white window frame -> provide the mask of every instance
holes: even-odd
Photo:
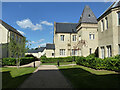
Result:
[[[112,55],[111,45],[109,46],[107,46],[107,57],[111,57]]]
[[[73,41],[76,41],[76,35],[73,35]]]
[[[105,31],[104,30],[104,20],[101,20],[101,32]]]
[[[65,49],[60,49],[60,56],[64,56],[65,54]]]
[[[73,55],[77,56],[77,52],[79,51],[72,49],[72,55]]]
[[[106,24],[106,30],[108,30],[108,17],[105,18]]]
[[[64,40],[65,36],[66,35],[60,35],[61,41],[64,41],[65,39]]]
[[[79,35],[79,41],[81,41],[81,35]]]
[[[101,47],[101,58],[104,59],[105,57],[105,48],[103,47]]]
[[[95,34],[89,34],[89,38],[90,40],[94,40],[95,38]]]

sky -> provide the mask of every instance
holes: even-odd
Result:
[[[53,36],[54,26],[54,22],[74,23],[78,23],[79,20],[85,6],[85,5],[89,5],[92,10],[97,18],[111,5],[111,2],[3,2],[2,5],[2,20],[4,21],[13,27],[21,33],[21,34],[25,36],[28,41],[31,41],[31,46],[28,48],[35,48],[39,46],[45,46],[47,42],[48,43],[53,43]]]

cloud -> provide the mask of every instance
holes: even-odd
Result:
[[[49,26],[53,26],[53,23],[51,23],[47,21],[42,21],[38,24],[39,23],[33,24],[32,22],[29,18],[27,19],[25,19],[20,21],[16,21],[17,25],[20,26],[20,27],[25,29],[28,28],[32,30],[43,30],[43,25]]]
[[[46,46],[46,43],[41,43],[43,44],[40,44],[37,46],[44,47]]]
[[[49,26],[53,26],[53,23],[51,23],[47,21],[42,21],[41,24],[48,25]]]
[[[30,19],[23,19],[25,20],[17,21],[16,20],[17,25],[21,27],[22,28],[27,29],[25,28],[29,28],[33,30],[42,30],[42,26],[43,25],[39,24],[34,25]]]
[[[25,33],[19,30],[16,30],[23,35],[27,35]]]
[[[39,40],[35,42],[36,41],[32,41],[29,43],[34,44],[38,44],[44,41],[46,39],[41,39]]]

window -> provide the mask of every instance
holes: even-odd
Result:
[[[79,41],[81,41],[81,35],[79,35]]]
[[[52,56],[54,56],[54,53],[52,53]]]
[[[89,39],[91,40],[95,39],[95,35],[93,34],[89,34]]]
[[[106,22],[106,29],[108,29],[108,18],[107,17],[105,18]]]
[[[19,38],[19,43],[21,43],[21,38]]]
[[[120,25],[120,11],[118,14],[118,25]]]
[[[60,49],[60,55],[65,55],[65,49]]]
[[[18,41],[18,36],[16,34],[16,41]]]
[[[82,53],[80,49],[79,51],[79,55],[82,56]]]
[[[89,53],[92,54],[92,48],[88,49],[90,50]]]
[[[102,19],[102,21],[101,24],[102,22],[101,29],[103,32],[104,30],[104,21]]]
[[[77,50],[72,49],[72,55],[76,55],[75,56],[77,55]]]
[[[111,57],[112,56],[111,47],[112,46],[107,46],[107,57]]]
[[[12,33],[12,40],[14,40],[14,33]]]
[[[61,35],[61,41],[64,41],[64,35]]]
[[[101,47],[101,57],[103,60],[105,56],[105,52],[104,47]]]
[[[120,43],[119,45],[119,56],[120,54]]]
[[[73,35],[73,41],[76,41],[76,35]]]

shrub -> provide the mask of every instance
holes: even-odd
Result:
[[[2,66],[8,65],[6,66],[15,66],[16,64],[16,58],[3,58],[2,61]],[[20,59],[20,65],[22,65],[30,63],[39,59],[35,58],[36,57],[23,57],[21,58]]]
[[[36,60],[35,59],[34,57],[22,57],[20,60],[20,65],[22,65],[30,63]]]
[[[2,61],[2,66],[9,65],[7,66],[12,66],[16,65],[16,59],[14,58],[3,58]]]
[[[116,57],[111,57],[103,59],[95,57],[95,55],[93,54],[91,55],[90,55],[86,57],[78,57],[76,60],[76,64],[81,65],[82,65],[96,69],[104,69],[111,70],[120,71],[120,55],[114,56]]]
[[[42,63],[56,63],[57,61],[62,62],[72,62],[73,61],[73,57],[65,57],[53,58],[47,58],[46,56],[42,56],[40,59]]]

